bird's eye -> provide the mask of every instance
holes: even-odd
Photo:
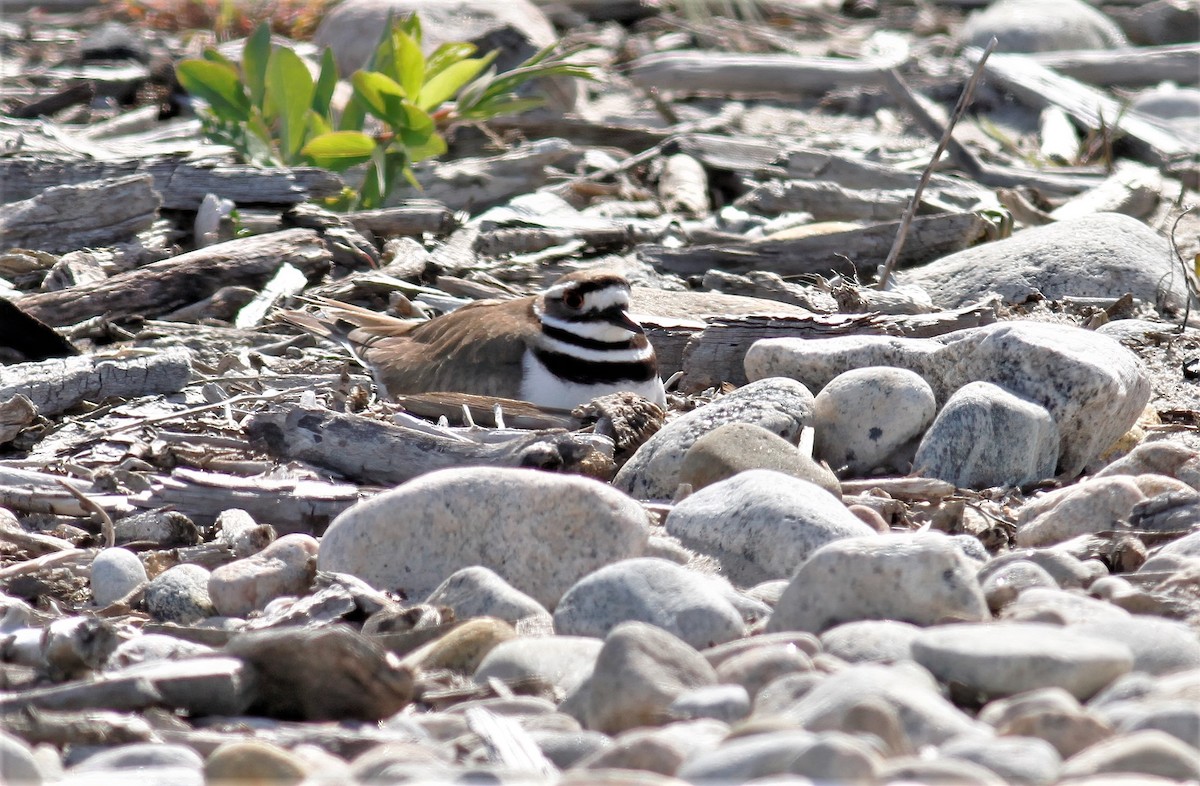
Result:
[[[584,298],[582,294],[576,291],[572,290],[565,293],[562,298],[564,305],[571,309],[580,309],[584,304]]]

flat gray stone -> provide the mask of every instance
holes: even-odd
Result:
[[[965,45],[983,49],[994,35],[998,40],[997,52],[1045,52],[1061,50],[1103,50],[1127,45],[1119,27],[1100,11],[1079,0],[1052,0],[1046,3],[1035,0],[999,0],[991,6],[970,16],[964,24],[959,37]]]
[[[613,481],[614,487],[638,499],[672,499],[680,482],[680,474],[687,452],[700,437],[728,423],[741,422],[756,424],[789,441],[797,442],[803,427],[812,422],[813,398],[810,391],[793,379],[760,379],[736,390],[711,403],[673,419],[641,446],[617,474]]]
[[[1145,730],[1118,736],[1100,742],[1080,752],[1066,761],[1061,772],[1061,778],[1080,778],[1102,774],[1131,773],[1172,779],[1177,782],[1200,780],[1200,751],[1164,732],[1155,730]]]
[[[1118,522],[1127,521],[1135,505],[1147,499],[1135,478],[1127,476],[1113,476],[1102,478],[1089,478],[1077,483],[1045,494],[1022,506],[1018,514],[1016,538],[1017,544],[1023,547],[1047,546],[1066,541],[1080,535],[1095,533],[1114,528]]]
[[[820,548],[799,567],[769,620],[767,631],[799,630],[819,633],[843,622],[868,619],[908,621],[920,625],[929,625],[945,619],[976,621],[990,617],[976,574],[976,566],[951,538],[933,532],[837,540]]]
[[[994,384],[978,381],[966,384],[952,394],[920,441],[913,464],[913,474],[943,480],[960,488],[981,489],[1004,486],[1022,486],[1053,477],[1057,466],[1060,441],[1057,426],[1046,408],[1021,398]]]
[[[454,571],[426,600],[426,604],[446,606],[452,609],[458,619],[467,619],[475,617],[491,617],[504,620],[516,625],[524,621],[528,624],[532,621],[544,622],[548,628],[551,623],[549,611],[535,600],[513,587],[492,570],[481,566],[473,566]]]
[[[875,531],[847,509],[835,496],[813,483],[769,470],[749,470],[698,491],[676,505],[666,519],[666,529],[690,549],[716,558],[731,581],[743,587],[769,580],[787,578],[818,547],[841,538],[876,536]]]
[[[611,562],[643,554],[648,541],[648,516],[636,501],[604,484],[589,478],[524,469],[477,467],[435,471],[351,507],[336,518],[321,541],[317,569],[352,574],[380,589],[403,589],[413,596],[426,597],[456,570],[476,565],[488,567],[547,608],[554,608],[562,594],[579,578]]]
[[[926,630],[915,639],[912,646],[914,659],[943,681],[958,683],[977,693],[991,697],[1002,697],[1040,688],[1058,686],[1080,699],[1086,699],[1132,668],[1133,656],[1128,646],[1119,643],[1076,633],[1054,625],[1031,623],[991,623],[936,626]]]
[[[968,735],[950,740],[939,748],[939,754],[944,757],[965,760],[984,767],[1002,778],[1008,783],[1032,786],[1049,786],[1057,781],[1062,759],[1054,747],[1047,742],[1033,737]]]
[[[0,781],[20,786],[41,786],[44,780],[43,775],[32,750],[25,741],[0,729]]]
[[[1200,638],[1195,629],[1180,621],[1142,615],[1135,615],[1117,627],[1102,621],[1085,622],[1068,626],[1067,630],[1099,638],[1122,643],[1130,648],[1134,656],[1133,670],[1158,675],[1200,668]]]
[[[892,663],[912,659],[911,644],[922,629],[910,623],[891,620],[863,620],[841,624],[827,630],[820,635],[821,649],[850,663],[869,662]]]
[[[652,558],[637,558],[614,563],[585,576],[564,594],[554,614],[555,630],[560,634],[581,636],[604,637],[620,623],[634,620],[654,625],[699,649],[745,636],[746,628],[741,615],[717,586],[715,580],[664,560]]]
[[[316,558],[319,546],[316,539],[306,534],[292,533],[275,540],[260,551],[250,556],[221,565],[214,569],[208,580],[208,591],[219,614],[231,617],[247,617],[251,612],[264,609],[271,601],[284,596],[302,597],[308,593],[316,574]]]
[[[859,476],[881,469],[888,472],[908,474],[918,440],[933,421],[937,408],[933,390],[921,376],[907,369],[885,366],[851,369],[835,377],[816,395],[814,405],[815,442],[814,453],[836,471],[846,470],[851,476]]]
[[[751,707],[751,698],[746,689],[738,684],[720,684],[695,689],[678,695],[667,710],[672,717],[684,719],[710,718],[728,723],[733,723],[749,715]]]

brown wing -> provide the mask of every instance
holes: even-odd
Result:
[[[325,300],[319,303],[332,320],[321,320],[306,314],[307,319],[283,318],[301,328],[343,342],[370,368],[388,395],[442,391],[451,391],[519,399],[525,343],[540,329],[532,311],[533,297],[506,301],[481,301],[425,322],[405,321],[355,306]],[[312,330],[311,321],[318,322],[323,331]]]

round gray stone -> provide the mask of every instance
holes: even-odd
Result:
[[[145,589],[145,603],[151,615],[158,621],[190,625],[217,614],[208,591],[209,571],[198,565],[190,564],[180,564],[170,568],[151,580]]]
[[[998,40],[997,52],[1045,52],[1061,50],[1085,50],[1110,49],[1126,45],[1126,40],[1119,27],[1099,10],[1080,0],[998,0],[984,10],[970,16],[963,26],[960,38],[966,45],[983,48],[994,35]]]
[[[124,597],[147,581],[148,577],[145,569],[137,555],[127,549],[119,548],[108,548],[101,551],[92,562],[90,580],[95,605],[102,608]]]
[[[602,637],[623,622],[638,621],[657,626],[699,649],[745,636],[746,628],[741,615],[718,587],[714,579],[696,573],[674,563],[654,558],[638,558],[618,562],[600,569],[580,580],[564,594],[554,614],[555,629],[559,634]]]
[[[976,566],[950,537],[933,533],[843,539],[821,547],[800,566],[766,625],[769,631],[801,630],[819,633],[843,622],[867,619],[900,620],[926,626],[945,619],[982,620],[990,616],[976,576]]]
[[[459,620],[475,617],[492,617],[505,620],[515,625],[528,620],[544,620],[549,625],[550,613],[537,601],[513,587],[492,570],[481,566],[472,566],[453,572],[426,600],[426,604],[446,606],[452,609]]]
[[[843,467],[854,477],[879,470],[908,474],[917,442],[933,420],[937,409],[933,390],[921,376],[907,369],[884,366],[853,369],[837,376],[816,395],[814,405],[815,455],[840,472]]]
[[[680,473],[680,483],[689,485],[696,491],[745,471],[756,469],[772,470],[812,482],[840,498],[841,486],[836,476],[825,466],[816,462],[787,440],[756,424],[736,422],[722,425],[710,433],[700,436],[686,453]]]
[[[890,620],[862,620],[842,624],[827,630],[821,634],[820,639],[823,650],[848,662],[874,662],[889,663],[912,659],[911,644],[922,629],[910,623]]]
[[[789,577],[803,561],[821,546],[842,538],[876,536],[874,530],[852,513],[828,491],[807,481],[769,470],[749,470],[691,495],[676,505],[665,520],[667,530],[689,548],[716,558],[731,581],[742,586]]]
[[[603,642],[595,638],[559,635],[523,637],[501,642],[487,653],[475,671],[474,678],[481,685],[493,678],[511,682],[535,678],[554,686],[565,693],[574,689],[590,675]]]

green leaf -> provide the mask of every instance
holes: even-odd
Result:
[[[423,35],[422,27],[418,14],[415,12],[405,16],[396,23],[396,28],[414,40],[418,47],[422,45]]]
[[[280,147],[284,161],[289,163],[303,144],[307,113],[311,106],[313,94],[313,83],[311,75],[303,61],[293,50],[283,47],[276,47],[269,58],[265,84],[268,109],[274,108],[274,113],[267,112],[268,118],[273,114],[278,118]]]
[[[329,119],[313,110],[308,111],[305,139],[310,140],[314,137],[324,134],[334,132]]]
[[[202,53],[202,58],[208,61],[225,65],[237,71],[237,66],[235,62],[225,56],[218,50],[212,47],[206,47]]]
[[[484,58],[468,59],[451,65],[432,78],[421,88],[417,105],[424,110],[432,110],[436,108],[477,77],[494,57],[493,53]]]
[[[404,87],[405,95],[415,97],[420,94],[425,75],[425,59],[418,42],[408,35],[400,31],[397,36],[396,64],[398,77],[397,81]]]
[[[227,64],[201,59],[191,59],[181,62],[177,67],[177,77],[181,85],[192,95],[206,101],[216,116],[225,121],[244,121],[249,117],[250,103],[236,69]]]
[[[411,162],[414,163],[445,154],[448,150],[448,146],[443,136],[434,132],[423,144],[409,146],[405,144],[405,150]]]
[[[315,165],[339,171],[371,160],[378,146],[373,138],[360,132],[346,131],[338,131],[322,134],[310,139],[300,152],[312,160]]]
[[[342,113],[338,126],[340,130],[362,130],[364,126],[367,112],[365,104],[356,94],[351,97]]]
[[[271,51],[271,38],[269,25],[264,20],[246,40],[243,50],[242,67],[249,95],[253,104],[261,107],[264,102],[266,70]]]
[[[311,108],[328,122],[332,121],[331,104],[338,78],[336,61],[331,49],[327,48],[323,53],[320,72],[314,89]]]
[[[425,69],[425,77],[427,82],[450,66],[467,58],[474,54],[477,48],[474,44],[463,42],[449,42],[441,45],[427,58]]]
[[[410,102],[404,101],[400,107],[400,122],[394,122],[393,126],[402,144],[406,147],[418,147],[427,144],[431,136],[436,133],[436,124],[428,114]]]
[[[394,123],[399,110],[400,100],[405,95],[403,87],[381,72],[371,72],[357,71],[350,77],[356,95],[362,101],[366,110],[380,119],[390,124]]]

